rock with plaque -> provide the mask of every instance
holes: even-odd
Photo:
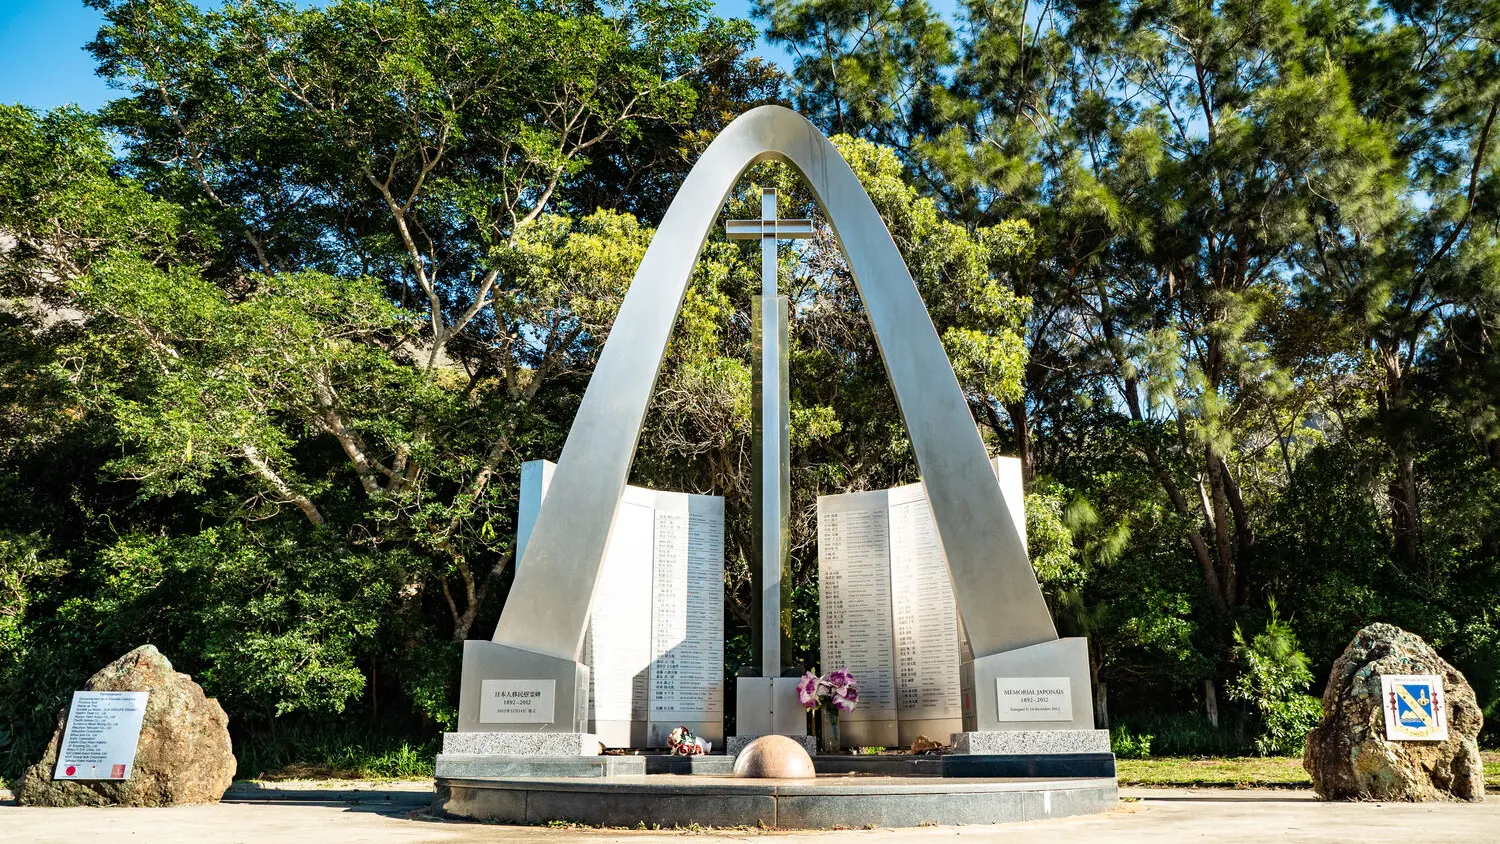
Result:
[[[217,802],[232,782],[236,769],[225,711],[187,675],[175,671],[169,660],[151,645],[142,645],[103,667],[72,695],[70,705],[58,713],[58,725],[40,760],[30,766],[13,786],[18,803],[27,806],[161,806]]]
[[[665,747],[669,732],[681,724],[708,741],[723,742],[723,651],[724,503],[721,497],[658,491],[627,485],[615,519],[586,636],[584,663],[589,666],[589,729],[606,747]],[[550,461],[532,461],[523,465],[517,555],[520,560],[555,467]],[[552,720],[550,713],[535,716],[540,724]]]
[[[1332,665],[1322,697],[1322,717],[1304,741],[1303,765],[1319,798],[1329,800],[1410,801],[1483,801],[1486,793],[1484,762],[1478,739],[1486,723],[1482,701],[1461,671],[1418,635],[1384,623],[1373,623],[1359,630]]]
[[[818,497],[821,650],[824,667],[847,667],[860,682],[860,706],[841,717],[840,738],[848,746],[908,746],[919,734],[941,740],[962,729],[961,670],[966,650],[952,586],[923,485],[918,483],[889,489]],[[1025,526],[1019,460],[998,457],[992,461],[1018,531],[1024,536]]]

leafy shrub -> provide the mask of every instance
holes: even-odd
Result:
[[[425,730],[420,737],[404,735],[392,730],[389,723],[364,727],[339,721],[290,720],[276,722],[258,729],[240,732],[235,737],[235,750],[239,762],[237,776],[243,778],[292,779],[350,778],[422,778],[431,776],[440,740],[437,734]]]
[[[1151,735],[1151,753],[1157,756],[1241,756],[1249,749],[1228,730],[1212,726],[1202,714],[1147,714],[1118,719],[1116,727],[1136,735]]]
[[[1128,728],[1123,725],[1116,725],[1111,730],[1111,749],[1117,757],[1125,759],[1139,759],[1151,757],[1153,736],[1149,734],[1132,734]]]
[[[1262,756],[1297,756],[1303,753],[1306,735],[1318,724],[1322,716],[1321,698],[1304,694],[1297,694],[1271,704],[1269,709],[1262,711],[1262,732],[1254,741],[1256,753]]]
[[[318,531],[234,524],[176,536],[131,533],[102,548],[91,561],[66,574],[69,597],[51,600],[48,576],[27,575],[41,555],[11,553],[0,535],[0,585],[26,575],[33,578],[26,616],[0,609],[0,767],[0,775],[15,776],[38,757],[71,690],[112,659],[141,644],[152,643],[224,705],[242,762],[247,739],[277,743],[287,719],[358,723],[353,716],[379,713],[379,739],[351,739],[342,756],[330,742],[315,743],[301,758],[272,748],[265,752],[284,763],[310,761],[391,776],[420,775],[404,746],[414,735],[423,740],[450,726],[457,673],[456,643],[435,644],[410,630],[408,617],[397,611],[399,589],[408,580],[409,560],[401,552],[349,549]],[[382,709],[371,681],[377,659],[382,667],[403,659],[428,668],[387,678]],[[408,690],[397,684],[408,677],[417,679]]]
[[[1279,616],[1274,599],[1269,604],[1269,616],[1263,630],[1247,642],[1238,624],[1234,632],[1235,656],[1244,669],[1227,687],[1230,699],[1248,702],[1257,714],[1261,728],[1253,743],[1258,755],[1293,755],[1301,752],[1306,733],[1316,725],[1321,715],[1321,701],[1305,693],[1313,678],[1306,654],[1300,649],[1298,639],[1289,622]]]

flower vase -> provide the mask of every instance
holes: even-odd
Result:
[[[829,755],[842,753],[839,729],[839,710],[835,707],[829,707],[823,710],[820,750],[822,754]]]

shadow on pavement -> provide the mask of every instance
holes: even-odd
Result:
[[[221,802],[225,804],[318,806],[344,809],[351,811],[404,817],[413,810],[426,808],[431,805],[434,796],[429,792],[365,790],[293,789],[253,789],[237,787],[227,792]]]
[[[1270,796],[1263,792],[1258,794],[1210,793],[1201,792],[1193,794],[1165,795],[1137,795],[1139,802],[1178,802],[1197,803],[1220,802],[1270,803],[1301,804],[1315,804],[1323,802],[1303,796]]]

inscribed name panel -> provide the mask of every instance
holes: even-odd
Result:
[[[895,644],[893,638],[891,592],[890,523],[887,490],[824,496],[818,498],[819,582],[822,663],[825,671],[840,667],[848,669],[859,682],[860,702],[855,710],[840,717],[847,721],[896,719]]]

